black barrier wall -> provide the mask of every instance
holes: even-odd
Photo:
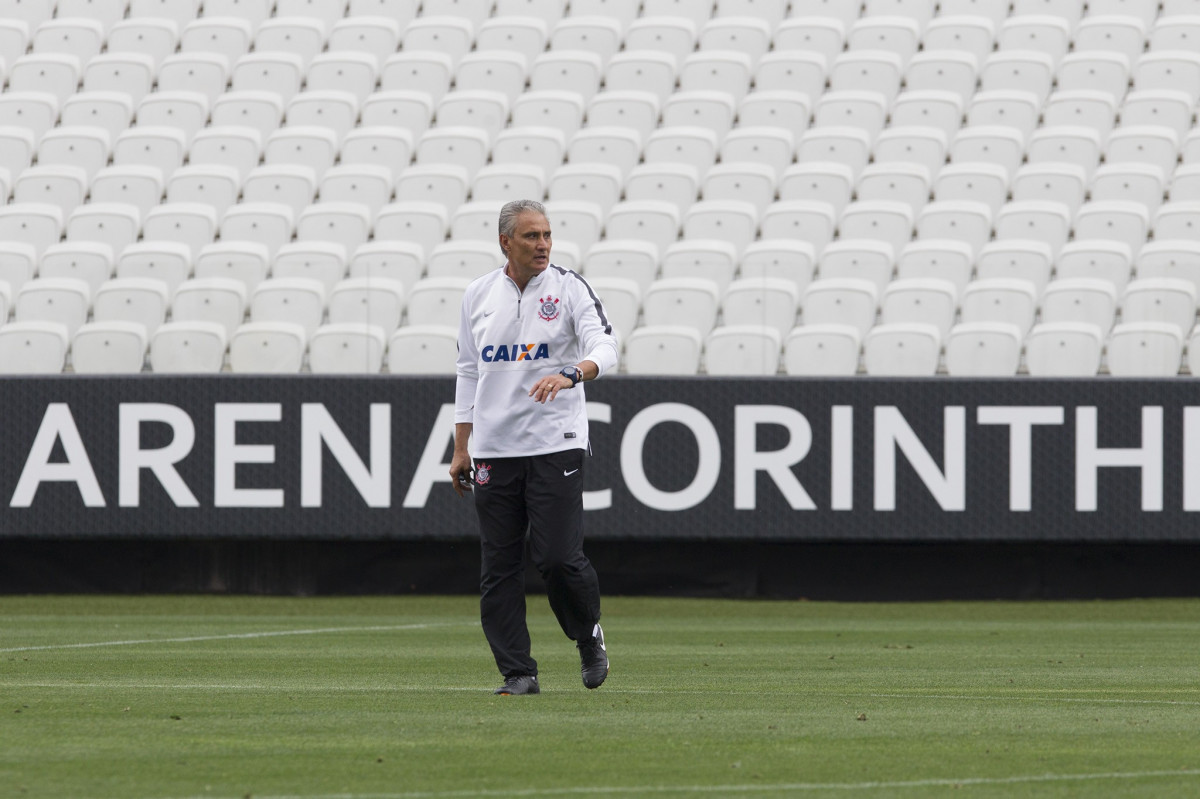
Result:
[[[586,465],[587,535],[594,540],[683,540],[789,542],[1200,542],[1200,393],[1194,380],[995,380],[656,379],[613,377],[587,386],[594,456]],[[471,503],[456,498],[446,478],[452,439],[453,378],[218,376],[210,377],[139,376],[125,379],[73,376],[4,379],[0,475],[0,537],[423,540],[471,539],[476,535]]]

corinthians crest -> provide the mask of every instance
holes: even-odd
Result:
[[[539,298],[540,307],[539,308],[539,317],[546,321],[552,321],[558,317],[560,311],[558,298],[552,298],[548,296],[543,298]]]
[[[488,464],[480,462],[475,469],[475,480],[478,485],[486,485],[490,480],[490,467]]]

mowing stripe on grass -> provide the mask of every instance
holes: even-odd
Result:
[[[994,778],[938,778],[917,780],[816,783],[786,783],[743,785],[679,785],[621,786],[502,790],[465,790],[387,793],[346,793],[313,795],[293,794],[257,797],[260,799],[464,799],[508,796],[513,797],[617,795],[630,794],[750,794],[774,791],[861,791],[914,789],[934,787],[951,787],[1070,782],[1109,781],[1174,777],[1200,777],[1200,769],[1181,769],[1132,772],[1115,772],[1084,774],[1058,774],[1024,775]],[[186,799],[213,799],[207,796]]]
[[[1034,696],[1017,695],[1009,696],[964,695],[898,694],[894,693],[872,693],[865,696],[872,698],[949,700],[978,701],[1008,701],[1017,700],[1041,702],[1058,702],[1091,704],[1098,703],[1163,705],[1200,706],[1200,701],[1184,700],[1108,698],[1094,697]]]
[[[396,625],[360,626],[273,631],[166,638],[122,640],[0,648],[0,653],[9,653],[33,651],[75,649],[169,643],[184,643],[223,640],[271,638],[275,637],[365,632],[419,630],[457,626],[478,626],[478,622],[452,622]]]

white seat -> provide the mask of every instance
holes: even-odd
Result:
[[[734,15],[719,15],[706,21],[699,31],[698,44],[700,51],[723,51],[734,52],[746,55],[752,64],[757,62],[770,48],[772,39],[772,25],[758,16],[757,10],[746,9],[749,13]]]
[[[853,169],[845,164],[828,162],[800,162],[788,167],[779,179],[778,194],[780,201],[795,201],[822,202],[830,205],[835,216],[839,216],[847,204],[851,201],[855,182]]]
[[[716,328],[706,337],[704,344],[705,371],[712,376],[772,376],[778,373],[781,350],[781,336],[777,330],[769,326],[747,325],[729,325]]]
[[[568,91],[547,91],[539,92],[525,91],[512,103],[511,124],[513,128],[530,127],[545,127],[561,131],[566,141],[581,128],[586,105],[581,94]],[[608,93],[603,93],[593,98],[593,103],[602,96]]]
[[[320,183],[319,194],[323,201],[327,202],[356,204],[365,207],[372,219],[391,198],[393,190],[393,176],[389,169],[380,165],[358,164],[334,166],[327,170]]]
[[[472,127],[454,126],[443,128],[432,128],[421,135],[416,147],[415,160],[416,164],[456,164],[466,169],[469,175],[473,177],[486,162],[491,143],[485,131]]]
[[[72,338],[71,351],[71,360],[73,371],[78,374],[125,374],[141,372],[145,364],[148,342],[146,328],[135,322],[109,321],[88,323],[81,326]]]
[[[194,256],[202,247],[213,242],[217,229],[218,216],[215,209],[209,205],[197,203],[165,203],[154,208],[147,214],[142,226],[144,238],[148,240],[167,240],[180,242],[188,246]]]
[[[822,278],[851,279],[866,280],[873,283],[881,295],[892,278],[895,262],[895,251],[890,244],[880,241],[846,238],[831,243],[822,251],[819,263],[819,270]]]
[[[920,164],[898,162],[896,163],[875,163],[867,166],[859,176],[857,191],[858,201],[879,201],[891,203],[899,203],[908,207],[913,218],[930,199],[930,179],[928,169]]]
[[[965,323],[1005,323],[1014,326],[1023,337],[1032,327],[1036,317],[1038,295],[1036,285],[1026,280],[1007,278],[981,278],[968,284],[961,295],[961,320]]]
[[[203,11],[205,16],[226,17],[236,17],[244,19],[255,29],[269,18],[272,10],[276,5],[269,0],[205,0]]]
[[[1186,202],[1200,201],[1200,164],[1192,163],[1185,163],[1178,166],[1170,180],[1169,194],[1171,201]],[[1152,186],[1146,186],[1144,193],[1133,188],[1134,195],[1155,213],[1162,201],[1161,193],[1157,196],[1158,202],[1149,201],[1145,195],[1152,194]],[[1155,176],[1161,178],[1161,174],[1156,171]],[[1106,195],[1105,199],[1111,198]]]
[[[872,376],[909,377],[932,376],[937,372],[941,348],[941,338],[939,330],[935,325],[916,323],[879,324],[870,330],[863,339],[863,364],[867,374]]]
[[[52,18],[55,9],[56,3],[51,0],[39,0],[35,2],[29,2],[25,0],[5,0],[0,6],[0,11],[4,14],[5,18],[17,23],[24,23],[25,27],[31,30],[36,28],[44,22]]]
[[[1016,374],[1020,364],[1023,337],[1021,330],[1014,326],[1003,323],[989,322],[964,323],[956,325],[950,330],[945,347],[945,360],[947,372],[951,377],[1008,377]]]
[[[38,163],[42,166],[73,166],[83,169],[89,182],[101,168],[107,165],[111,150],[110,136],[105,129],[97,127],[81,127],[61,127],[48,131],[42,138],[37,148]]]
[[[1122,54],[1132,61],[1142,53],[1145,46],[1147,29],[1158,9],[1150,9],[1151,17],[1137,16],[1138,12],[1144,11],[1143,4],[1130,4],[1123,0],[1115,0],[1119,7],[1101,10],[1097,3],[1090,3],[1090,14],[1081,21],[1074,31],[1074,48],[1075,52],[1108,51]]]
[[[44,321],[16,321],[0,326],[0,374],[14,375],[29,374],[56,374],[63,371],[70,338],[66,327],[60,323]]]
[[[939,175],[945,165],[947,150],[947,134],[941,128],[924,126],[894,126],[881,133],[874,143],[874,160],[876,165],[900,163],[915,164],[927,170],[930,181]]]
[[[423,202],[397,202],[386,205],[375,219],[375,241],[399,240],[417,245],[421,248],[422,256],[444,241],[449,228],[449,216],[444,208],[438,204]]]
[[[319,281],[305,278],[276,277],[262,281],[255,287],[249,301],[249,314],[251,322],[283,322],[295,324],[302,328],[306,336],[311,336],[323,321],[326,295],[324,284]]]
[[[741,126],[726,136],[719,152],[722,161],[728,163],[754,163],[766,165],[771,168],[776,176],[780,175],[792,164],[796,147],[793,135],[788,129],[775,127],[751,127]]]
[[[1115,104],[1119,104],[1126,95],[1131,60],[1126,55],[1116,52],[1074,52],[1065,56],[1059,65],[1056,80],[1056,87],[1059,92],[1071,92],[1077,90],[1085,90],[1099,92],[1109,97]]]
[[[511,127],[503,131],[498,135],[492,148],[492,161],[494,165],[529,165],[538,167],[544,175],[550,175],[561,166],[566,148],[564,136],[561,131],[554,128],[541,126],[542,127]]]
[[[663,105],[662,114],[662,125],[667,126],[695,126],[707,128],[713,131],[720,142],[732,129],[738,106],[732,95],[712,90],[679,91],[675,92],[668,97]],[[748,125],[743,119],[742,125]]]
[[[572,17],[583,17],[602,16],[610,18],[618,23],[622,31],[626,31],[637,17],[641,5],[640,0],[573,0],[570,9]]]
[[[1132,85],[1135,90],[1160,89],[1174,89],[1188,92],[1194,104],[1200,96],[1200,57],[1193,50],[1172,50],[1168,51],[1150,51],[1140,55],[1134,65],[1132,73]]]
[[[165,189],[166,203],[196,203],[208,206],[220,217],[236,202],[240,193],[241,181],[238,171],[233,167],[220,164],[184,166],[174,172]],[[159,190],[153,202],[148,202],[150,190],[140,204],[134,201],[145,216],[157,202],[163,190],[159,183]],[[112,183],[127,179],[126,173],[116,173]]]
[[[354,127],[358,120],[361,100],[356,94],[340,89],[319,89],[311,68],[307,90],[292,97],[288,103],[285,113],[289,125],[302,126],[323,127],[333,131],[336,140],[340,142]],[[363,90],[364,95],[369,93],[369,89]]]
[[[776,171],[770,166],[760,163],[727,161],[714,166],[708,172],[703,183],[702,194],[706,201],[722,200],[750,203],[756,210],[756,215],[762,213],[775,198],[777,178]],[[692,199],[685,203],[679,203],[682,212],[696,198],[693,193]]]
[[[890,245],[895,252],[901,250],[912,238],[914,222],[913,213],[909,206],[902,203],[879,200],[856,200],[845,207],[839,221],[839,235],[844,238],[881,241]]]
[[[1146,207],[1139,203],[1121,200],[1087,202],[1082,206],[1074,221],[1074,236],[1077,241],[1100,240],[1111,240],[1126,244],[1132,252],[1140,250],[1145,243],[1149,229],[1150,215]]]
[[[377,59],[371,53],[355,52],[324,52],[316,55],[306,69],[304,78],[305,94],[318,93],[335,93],[348,94],[354,98],[354,111],[375,90],[378,67]],[[301,95],[297,95],[290,98],[290,103],[294,103]]]
[[[533,62],[529,75],[529,88],[534,91],[542,91],[549,90],[578,92],[584,99],[584,103],[589,102],[599,89],[603,75],[607,74],[604,69],[599,56],[592,52],[575,50],[574,51],[548,52],[539,55]],[[615,55],[608,65],[610,72],[617,58]]]
[[[180,51],[185,53],[210,52],[222,55],[229,63],[233,63],[239,58],[247,53],[254,42],[254,27],[250,20],[231,16],[206,16],[189,21],[181,30],[179,37]]]
[[[860,335],[856,327],[848,325],[830,324],[813,324],[794,328],[788,335],[784,345],[783,364],[785,372],[791,376],[851,376],[857,373],[860,350]]]
[[[454,375],[457,356],[457,329],[446,325],[409,325],[392,331],[388,344],[387,361],[388,372],[392,374],[431,374]]]
[[[1180,331],[1181,336],[1195,327],[1196,315],[1196,288],[1190,281],[1168,278],[1138,278],[1127,285],[1121,300],[1121,318],[1123,323],[1136,322],[1165,322],[1175,325]]]
[[[997,34],[997,47],[999,51],[1020,51],[1044,54],[1050,57],[1055,64],[1059,64],[1069,47],[1071,26],[1065,19],[1052,15],[1040,13],[1012,14],[1001,24]]]
[[[351,257],[348,268],[348,277],[352,278],[365,277],[395,280],[407,288],[415,284],[420,278],[424,270],[425,260],[424,250],[419,244],[403,241],[377,239],[359,247]]]
[[[134,126],[118,135],[112,147],[112,164],[117,166],[130,165],[144,165],[160,169],[164,181],[169,180],[174,171],[182,165],[187,151],[187,144],[182,131],[169,127],[146,127]]]
[[[320,202],[310,206],[302,212],[296,223],[296,237],[298,242],[327,242],[342,246],[342,259],[368,240],[371,230],[371,208],[362,204],[350,202]]]
[[[686,326],[694,328],[701,336],[707,335],[715,325],[720,296],[716,284],[712,281],[699,278],[674,278],[655,281],[644,293],[642,301],[643,315],[646,321],[653,325]]]
[[[175,321],[162,324],[151,337],[149,361],[153,372],[162,374],[211,373],[221,372],[224,363],[227,338],[224,326],[218,323],[202,321]]]
[[[157,82],[158,91],[193,91],[202,94],[211,106],[225,90],[228,80],[230,62],[224,55],[212,52],[180,52],[166,57],[158,69]]]
[[[703,340],[701,333],[693,327],[665,324],[654,324],[637,328],[628,335],[625,341],[622,362],[626,373],[632,375],[692,375],[698,372]]]
[[[995,217],[995,239],[1030,239],[1048,244],[1056,256],[1067,240],[1070,228],[1070,220],[1069,209],[1065,204],[1057,202],[1028,200],[1030,201],[1014,201],[1006,204]]]
[[[426,92],[432,104],[436,104],[449,89],[454,75],[454,62],[450,55],[444,52],[433,50],[402,51],[388,57],[380,71],[379,86],[383,92],[406,91]]]
[[[93,321],[97,323],[120,322],[131,322],[140,325],[146,337],[152,335],[165,320],[168,306],[168,286],[163,281],[146,278],[114,278],[101,285],[95,292],[93,302]]]
[[[880,302],[880,322],[885,325],[915,323],[928,324],[936,328],[940,337],[946,336],[954,321],[958,303],[957,292],[952,282],[926,278],[922,279],[897,279],[888,284],[883,293]]]
[[[851,50],[879,50],[892,53],[898,56],[903,64],[907,64],[916,53],[920,42],[922,27],[913,16],[889,15],[869,15],[852,22],[847,35],[847,47]]]
[[[476,52],[505,51],[521,55],[527,65],[545,50],[549,36],[549,26],[545,20],[527,16],[494,16],[483,21],[478,28],[475,40]],[[587,41],[586,33],[575,37],[565,34],[560,41],[562,46],[553,46],[552,49],[588,49],[580,45]],[[616,30],[619,44],[620,27],[613,21],[612,26]],[[603,38],[602,34],[597,34],[598,39]],[[569,40],[571,46],[566,46]]]
[[[680,91],[714,90],[731,95],[737,103],[746,95],[750,88],[754,72],[754,60],[744,52],[727,50],[706,50],[702,49],[685,57],[679,67],[678,78]]]
[[[1173,129],[1182,141],[1191,128],[1192,110],[1192,98],[1187,92],[1171,89],[1130,91],[1121,103],[1120,112],[1121,125],[1130,127],[1143,126],[1164,126]]]
[[[478,50],[464,56],[456,68],[455,81],[455,91],[442,98],[441,103],[456,92],[488,92],[501,94],[509,105],[522,93],[525,85],[528,59],[522,53],[505,50]],[[501,119],[501,128],[505,120]]]
[[[372,374],[381,371],[387,340],[381,328],[356,322],[323,325],[312,334],[309,341],[309,367],[314,374]]]
[[[647,0],[643,5],[643,16],[666,16],[682,18],[690,21],[698,28],[708,21],[713,10],[711,4],[690,2],[686,0]]]
[[[848,50],[834,58],[829,67],[829,89],[834,91],[849,90],[876,91],[883,94],[889,107],[899,92],[903,75],[903,60],[894,53],[881,50],[871,50],[853,51]]]
[[[36,143],[48,130],[52,129],[59,118],[59,101],[54,95],[41,92],[7,92],[0,96],[0,126],[25,128],[32,134],[31,139]]]
[[[400,325],[404,308],[404,289],[400,282],[376,278],[348,278],[337,283],[329,296],[328,315],[330,323],[361,322],[379,327],[389,336]]]
[[[1200,201],[1173,200],[1162,205],[1156,214],[1153,228],[1156,241],[1175,240],[1200,240]]]
[[[381,15],[404,27],[416,18],[420,4],[419,0],[350,0],[346,13],[350,17]]]
[[[762,326],[772,329],[782,338],[795,326],[800,297],[800,290],[795,283],[789,280],[765,278],[745,278],[732,282],[723,292],[721,304],[723,323],[727,325],[745,325]]]
[[[156,68],[154,60],[151,56],[138,52],[110,52],[97,56],[89,61],[83,72],[82,87],[84,92],[116,92],[127,95],[133,105],[137,105],[150,91],[153,84]]]
[[[452,239],[435,247],[428,256],[427,276],[433,278],[452,277],[473,280],[498,267],[503,258],[495,241]]]
[[[509,101],[504,94],[494,91],[478,91],[455,89],[444,95],[438,103],[435,115],[438,121],[439,128],[433,128],[434,133],[440,128],[475,128],[484,133],[489,145],[505,127],[509,116]]]
[[[675,208],[680,217],[696,202],[700,184],[698,171],[693,165],[667,162],[642,164],[633,168],[625,181],[625,199],[629,201],[654,202],[665,203]]]
[[[739,275],[744,278],[774,278],[788,280],[802,292],[812,280],[816,264],[815,250],[810,243],[783,239],[761,239],[748,246],[742,255]]]
[[[1042,242],[1018,239],[991,241],[981,249],[976,262],[977,277],[981,280],[1009,280],[1026,281],[1034,286],[1037,297],[1049,282],[1055,264],[1050,247]],[[1061,252],[1058,271],[1061,278]]]
[[[1068,214],[1074,217],[1085,198],[1088,184],[1088,173],[1081,165],[1059,162],[1047,163],[1027,164],[1018,169],[1011,182],[1012,200],[1017,201],[1038,201],[1059,202],[1065,204]]]
[[[336,134],[329,129],[312,126],[282,127],[270,134],[263,147],[262,163],[268,165],[294,164],[311,168],[315,174],[315,178],[319,181],[327,169],[333,165],[338,151]]]
[[[971,52],[958,49],[940,51],[927,49],[911,58],[906,69],[905,80],[906,89],[912,91],[935,90],[952,92],[964,102],[968,101],[975,91],[980,57]]]
[[[229,360],[230,370],[235,373],[282,374],[294,374],[299,372],[303,364],[306,342],[306,335],[303,326],[287,322],[247,322],[237,328],[229,342]]]
[[[106,34],[104,27],[97,21],[80,17],[63,17],[48,20],[40,24],[32,33],[30,44],[32,53],[39,55],[48,55],[53,54],[74,56],[82,69],[101,52]]]
[[[0,207],[0,242],[26,244],[33,247],[35,258],[39,258],[44,249],[60,240],[63,230],[63,213],[57,206],[43,203],[15,203]]]
[[[866,0],[864,7],[864,16],[896,16],[901,15],[909,17],[917,23],[919,29],[923,31],[933,18],[937,4],[931,0],[919,0],[915,2],[902,0]]]
[[[186,245],[176,242],[152,242],[142,241],[131,245],[118,255],[115,269],[117,278],[145,278],[160,281],[165,284],[171,294],[192,272],[192,254]]]
[[[1039,113],[1044,101],[1038,94],[1017,88],[975,92],[967,107],[967,117],[968,129],[981,128],[987,129],[1006,128],[1011,129],[1021,142],[1030,135],[1038,123]]]
[[[198,278],[223,278],[235,280],[243,284],[249,294],[267,275],[271,261],[267,247],[257,242],[249,241],[223,241],[203,246],[194,258],[194,275]],[[173,290],[181,280],[171,285]]]
[[[618,168],[609,164],[597,163],[564,164],[556,170],[550,179],[546,194],[550,201],[589,201],[597,204],[604,216],[621,197],[622,175]],[[520,195],[509,193],[508,197]]]
[[[741,125],[757,127],[768,127],[775,126],[788,128],[797,134],[801,133],[808,127],[812,103],[808,95],[798,91],[786,90],[769,90],[760,88],[746,95],[739,104],[736,117]]]
[[[114,261],[112,248],[106,244],[94,242],[63,242],[49,247],[43,254],[38,275],[42,278],[71,278],[81,280],[86,283],[93,294],[99,286],[111,277],[113,273]]]
[[[233,64],[230,74],[230,88],[234,91],[272,91],[279,95],[286,105],[300,89],[304,78],[304,63],[302,58],[294,53],[279,51],[249,52],[239,57]]]
[[[298,240],[282,246],[276,254],[271,269],[271,276],[275,278],[302,278],[318,281],[328,293],[336,283],[345,277],[346,269],[346,247],[335,242]]]
[[[82,167],[69,165],[49,165],[45,166],[32,166],[24,170],[16,177],[12,187],[12,197],[14,203],[45,203],[55,205],[61,208],[63,213],[68,216],[83,202],[88,192],[88,184],[87,173]]]
[[[618,338],[622,339],[637,327],[643,289],[632,279],[620,277],[588,276],[588,281],[593,291],[601,301],[609,324]]]
[[[868,161],[870,152],[870,142],[867,133],[858,129],[837,126],[808,129],[802,136],[797,144],[796,163],[800,164],[810,162],[831,162],[849,167],[855,180]]]
[[[891,127],[915,127],[930,128],[940,131],[948,139],[957,133],[962,124],[964,104],[962,98],[952,92],[937,90],[907,90],[901,92],[893,103],[891,110]]]
[[[209,101],[204,94],[192,91],[158,91],[145,96],[137,107],[138,124],[159,127],[174,127],[184,132],[185,142],[189,143],[198,131],[203,128],[209,117]]]
[[[37,321],[57,323],[65,328],[69,338],[86,321],[90,307],[91,294],[88,284],[82,280],[67,278],[37,278],[25,282],[18,291],[14,303],[14,321],[21,322]]]
[[[454,241],[478,241],[496,245],[498,231],[497,222],[502,204],[494,201],[473,201],[462,205],[452,214],[450,224],[450,239]]]
[[[396,52],[399,48],[402,26],[400,20],[386,15],[362,14],[354,14],[335,20],[330,29],[327,45],[330,52],[357,51],[371,55],[375,60],[377,67],[382,65],[390,55]]]
[[[211,102],[211,123],[215,126],[238,126],[251,127],[257,130],[264,140],[279,128],[282,121],[285,106],[281,97],[271,92],[255,91],[246,91],[234,92],[230,91],[221,94]],[[206,109],[209,101],[205,99]]]
[[[179,322],[213,322],[221,325],[226,338],[243,322],[247,293],[244,285],[236,281],[220,278],[204,278],[187,280],[175,290],[171,303],[172,320]]]
[[[135,206],[115,203],[94,203],[80,206],[74,210],[68,218],[64,231],[67,241],[79,242],[86,241],[101,242],[108,245],[114,253],[122,252],[126,247],[136,241],[140,230],[140,214]]]
[[[1038,50],[998,50],[987,57],[980,70],[980,89],[987,92],[1003,90],[1034,93],[1038,105],[1044,103],[1052,84],[1055,67],[1055,58],[1050,54]]]
[[[938,201],[961,201],[982,203],[988,207],[993,216],[1008,198],[1009,174],[1005,168],[994,163],[976,162],[947,164],[938,174],[932,185],[932,195]]]
[[[798,16],[794,8],[792,17],[781,22],[775,31],[774,40],[776,51],[806,50],[829,61],[844,50],[847,26],[854,20],[845,20],[832,16]],[[855,8],[852,12],[856,18],[860,9]]]
[[[1173,128],[1161,125],[1121,127],[1110,136],[1104,151],[1106,163],[1112,164],[1125,163],[1142,163],[1154,165],[1167,174],[1174,169],[1180,148],[1178,135]]]
[[[701,278],[713,281],[722,295],[732,281],[737,267],[737,251],[733,245],[728,242],[702,238],[688,238],[671,244],[664,250],[661,262],[661,277],[665,279],[683,277]]]
[[[1185,280],[1193,284],[1200,291],[1200,241],[1175,239],[1153,241],[1147,244],[1138,255],[1137,264],[1137,274],[1139,278],[1172,278]]]
[[[715,162],[718,154],[717,137],[710,129],[691,126],[669,128],[663,127],[650,134],[646,141],[643,156],[646,164],[680,163],[689,165],[696,169],[701,180]]]
[[[1090,377],[1096,374],[1100,366],[1102,350],[1102,334],[1094,325],[1078,322],[1041,323],[1034,327],[1026,338],[1026,364],[1029,374],[1034,377]]]
[[[600,239],[602,227],[602,218],[599,207],[594,203],[582,201],[556,201],[547,204],[548,217],[552,224],[556,246],[554,258],[559,265],[566,265],[564,259],[567,254],[567,245],[572,245],[580,253],[585,252]]]
[[[1070,242],[1060,251],[1055,268],[1057,276],[1062,279],[1073,278],[1101,279],[1112,283],[1118,292],[1123,291],[1131,276],[1134,251],[1127,245],[1118,241],[1090,240]],[[1139,256],[1139,274],[1143,274],[1146,267],[1144,257]]]
[[[259,202],[243,202],[228,209],[220,224],[220,234],[222,240],[251,241],[258,241],[266,245],[272,257],[286,242],[290,241],[294,232],[294,217],[291,207],[277,203]]]
[[[902,248],[896,259],[896,277],[901,278],[932,278],[950,281],[960,293],[970,279],[976,255],[969,243],[954,240],[933,238],[926,239],[919,237]]]
[[[736,200],[705,200],[693,204],[683,219],[683,234],[686,239],[710,239],[730,243],[739,256],[754,239],[757,227],[758,212],[753,204]]]
[[[1099,164],[1102,152],[1100,134],[1093,128],[1068,125],[1060,125],[1040,128],[1031,134],[1026,151],[1027,163],[1052,162],[1076,164],[1084,168],[1089,178],[1095,171]],[[1110,151],[1113,144],[1110,139]]]
[[[460,278],[426,278],[416,282],[408,291],[407,324],[438,324],[458,327],[462,296],[469,284],[468,280]]]
[[[294,218],[313,202],[318,184],[314,170],[306,166],[289,164],[256,167],[247,175],[242,185],[241,204],[277,205],[287,207]],[[237,208],[236,204],[226,208],[226,214]]]
[[[1113,283],[1093,278],[1063,278],[1049,283],[1043,293],[1041,300],[1041,318],[1044,323],[1085,323],[1094,327],[1099,335],[1105,335],[1112,326],[1117,306],[1117,293]]]
[[[1119,377],[1173,377],[1180,372],[1184,333],[1173,324],[1160,322],[1143,321],[1117,324],[1109,335],[1106,350],[1109,373]]]
[[[746,97],[752,96],[760,91],[787,91],[799,93],[808,99],[810,106],[824,92],[828,75],[828,62],[824,55],[814,52],[807,52],[803,50],[785,50],[777,49],[761,58],[755,70],[754,83],[757,91]]]
[[[850,279],[818,279],[810,283],[804,291],[802,302],[803,322],[805,326],[830,324],[851,325],[862,337],[875,324],[878,302],[878,294],[875,285],[869,281]]]
[[[583,261],[583,273],[591,280],[599,278],[630,279],[643,291],[657,278],[659,266],[658,248],[650,242],[638,239],[626,240],[610,238],[595,244],[587,251]]]
[[[1189,371],[1193,375],[1200,374],[1200,334],[1195,327],[1188,336],[1186,344],[1186,361]]]
[[[828,243],[833,239],[836,219],[833,206],[828,203],[812,201],[778,201],[769,205],[760,218],[760,234],[762,239],[792,239],[809,244],[812,248],[814,255],[818,256]]]
[[[957,51],[971,54],[980,61],[993,51],[996,32],[996,24],[990,17],[973,10],[968,14],[948,14],[944,12],[930,22],[926,29],[922,41],[924,52]]]
[[[379,132],[392,127],[401,128],[407,133],[410,152],[412,140],[424,133],[430,127],[435,107],[435,102],[432,95],[426,92],[410,90],[374,91],[360,105],[360,125],[364,128],[372,129]]]
[[[1043,126],[1049,127],[1070,126],[1080,126],[1094,129],[1099,133],[1102,143],[1109,135],[1115,126],[1118,102],[1110,92],[1085,89],[1068,90],[1060,88],[1052,92],[1043,109]]]

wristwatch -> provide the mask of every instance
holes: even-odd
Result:
[[[576,366],[568,366],[561,370],[560,374],[572,381],[572,388],[576,386],[583,378],[582,371]]]

